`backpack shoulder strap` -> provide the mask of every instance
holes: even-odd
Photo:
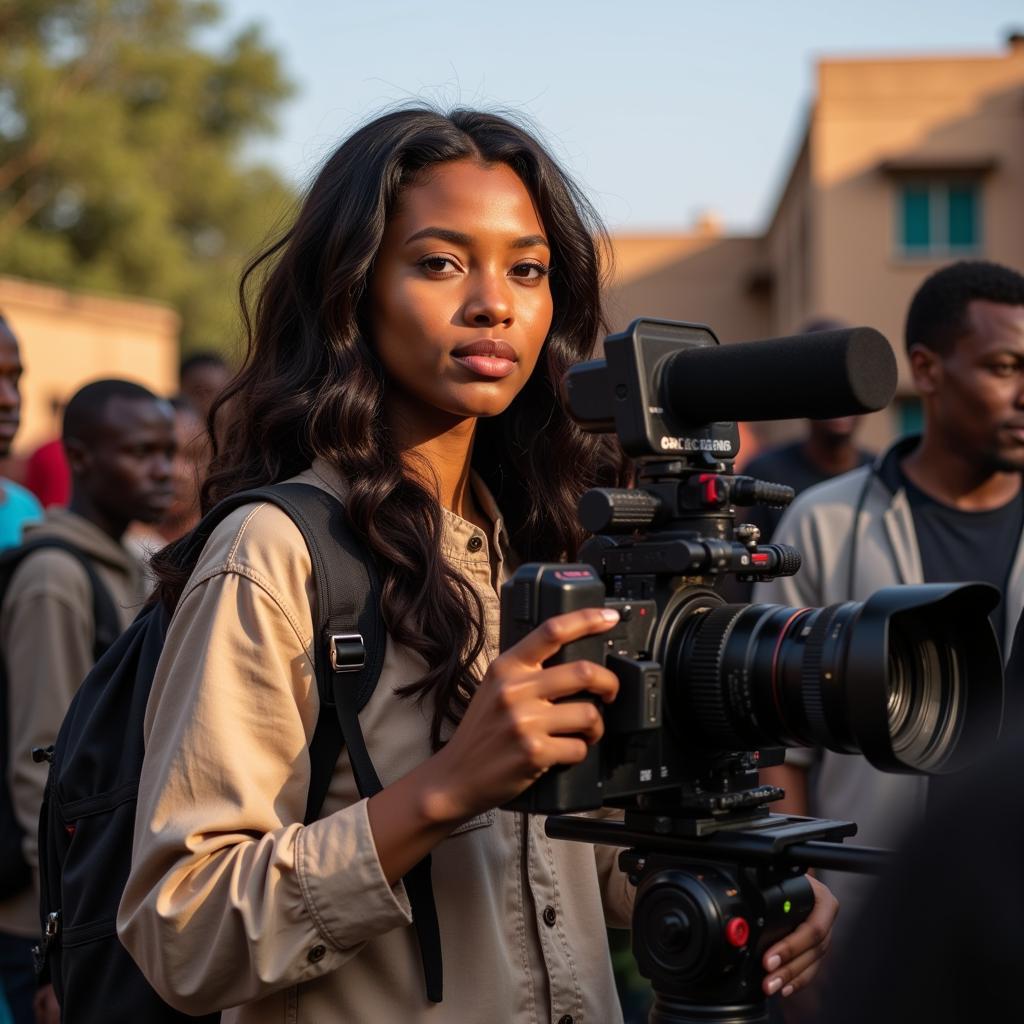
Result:
[[[0,556],[0,577],[5,592],[16,569],[28,556],[42,549],[55,549],[62,550],[76,559],[87,576],[92,593],[93,619],[95,626],[93,652],[96,661],[108,649],[122,632],[120,615],[110,591],[100,578],[90,557],[80,547],[65,539],[53,536],[40,536],[29,540]]]
[[[348,747],[358,788],[364,797],[382,788],[365,746],[357,716],[353,728],[345,728],[337,698],[339,693],[356,716],[372,695],[382,670],[387,636],[380,612],[380,585],[375,566],[360,541],[352,534],[342,502],[314,484],[283,483],[262,489],[263,499],[276,505],[288,514],[303,536],[310,555],[316,592],[315,667],[321,708],[330,712],[319,717],[311,748],[313,771],[306,821],[317,818],[343,742]]]
[[[302,534],[310,554],[317,599],[316,617],[317,657],[317,682],[321,700],[332,708],[335,703],[334,676],[343,676],[357,710],[361,710],[372,696],[383,665],[386,643],[386,632],[380,612],[380,584],[376,568],[364,545],[351,531],[344,506],[337,497],[317,486],[297,483],[282,483],[264,489],[265,499],[274,503],[289,515]]]

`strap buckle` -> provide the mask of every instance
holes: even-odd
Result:
[[[61,913],[57,911],[47,915],[44,933],[40,941],[32,946],[32,954],[35,973],[40,984],[47,983],[50,979],[50,969],[49,960],[51,948],[55,943],[60,932]]]
[[[328,647],[329,659],[332,670],[336,673],[358,672],[364,668],[366,660],[366,648],[362,634],[356,633],[336,633],[328,635]]]

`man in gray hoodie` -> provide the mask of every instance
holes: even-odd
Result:
[[[155,522],[165,514],[173,498],[172,465],[175,449],[173,408],[141,386],[122,380],[102,380],[83,387],[70,401],[64,413],[63,440],[72,472],[72,495],[68,509],[50,508],[42,522],[25,531],[26,542],[44,536],[59,538],[85,554],[119,612],[121,629],[128,625],[145,599],[143,568],[121,543],[130,521]],[[73,553],[47,546],[26,556],[12,575],[0,611],[0,653],[4,660],[8,690],[8,762],[6,778],[18,823],[25,833],[25,856],[31,866],[36,865],[36,831],[48,766],[32,762],[31,749],[52,745],[69,703],[93,663],[96,627],[91,583],[85,569]],[[30,950],[39,933],[38,895],[33,885],[0,903],[0,948],[4,949],[2,979],[17,1024],[32,1020],[33,979]]]
[[[924,405],[923,435],[901,439],[873,463],[803,492],[786,512],[773,539],[800,548],[804,564],[796,576],[756,586],[755,601],[821,607],[846,600],[864,600],[880,588],[897,584],[985,581],[999,587],[1004,599],[991,615],[994,628],[1007,653],[1024,603],[1024,490],[1024,276],[998,264],[978,261],[952,264],[928,277],[913,298],[906,322],[906,343],[915,386]],[[899,844],[922,819],[929,787],[926,777],[884,774],[871,767],[863,757],[794,749],[783,767],[764,770],[763,780],[784,787],[788,797],[772,809],[858,822],[857,843],[887,847]],[[870,878],[821,871],[821,877],[840,899],[842,926],[849,928],[871,884]]]

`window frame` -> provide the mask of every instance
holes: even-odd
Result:
[[[900,177],[896,184],[893,195],[894,215],[894,254],[900,261],[929,261],[982,255],[984,245],[983,222],[983,183],[980,177],[972,175],[937,175]],[[949,241],[949,212],[950,194],[953,189],[970,187],[974,196],[974,241],[969,244],[951,245]],[[910,189],[926,190],[928,201],[929,244],[925,247],[906,245],[904,216],[906,191]]]

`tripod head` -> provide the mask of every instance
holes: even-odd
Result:
[[[805,875],[807,867],[828,867],[860,872],[879,872],[888,858],[883,850],[838,844],[857,830],[854,823],[776,815],[720,826],[714,833],[697,838],[667,814],[637,825],[628,811],[623,822],[567,816],[549,817],[545,829],[554,838],[629,847],[619,857],[620,866],[637,888],[632,927],[633,952],[642,975],[651,981],[655,996],[649,1024],[769,1024],[768,1007],[761,986],[761,959],[768,947],[798,926],[810,913],[815,898]]]

